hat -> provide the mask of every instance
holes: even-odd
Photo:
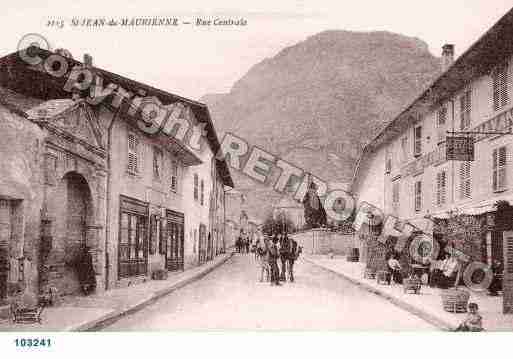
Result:
[[[317,185],[313,182],[312,181],[309,185],[309,189],[313,189],[315,190],[317,189]]]

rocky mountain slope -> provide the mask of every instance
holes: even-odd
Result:
[[[328,181],[341,182],[349,181],[362,148],[373,136],[431,82],[440,71],[439,60],[429,52],[426,43],[418,39],[387,32],[369,32],[327,31],[312,36],[293,46],[285,48],[274,57],[265,59],[251,68],[245,76],[235,83],[228,94],[207,94],[201,99],[208,104],[215,124],[221,137],[226,130],[248,140],[251,144],[260,146],[318,176]],[[263,188],[242,175],[233,173],[236,185],[247,194],[248,202],[254,208],[250,209],[256,217],[269,209],[278,196],[269,189]]]

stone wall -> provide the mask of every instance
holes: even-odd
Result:
[[[332,253],[338,255],[347,255],[350,249],[358,245],[355,236],[336,232],[332,232],[324,230],[311,230],[307,231],[301,232],[291,235],[303,249],[303,254],[325,254]]]

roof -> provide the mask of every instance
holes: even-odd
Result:
[[[36,71],[19,57],[19,53],[15,52],[0,59],[0,85],[32,98],[41,99],[45,101],[59,99],[68,98],[71,94],[63,88],[68,77],[54,77],[43,71]],[[102,77],[104,86],[113,83],[132,93],[137,93],[141,90],[145,91],[147,97],[156,96],[164,105],[179,101],[189,105],[198,121],[205,123],[206,137],[209,146],[214,154],[218,153],[221,147],[208,108],[205,104],[161,90],[103,69],[92,66],[90,70]],[[224,184],[230,187],[234,186],[226,160],[217,160],[219,172]],[[36,48],[30,48],[31,54],[40,56],[43,60],[54,53],[47,50]],[[65,58],[70,69],[76,66],[82,66],[84,64],[72,58]],[[128,106],[130,102],[124,99],[122,106]],[[85,89],[83,95],[87,94]]]
[[[429,85],[427,89],[423,92],[397,116],[369,143],[365,147],[356,166],[352,181],[353,185],[363,160],[371,153],[383,144],[398,136],[405,127],[415,123],[435,106],[450,98],[473,79],[488,73],[499,63],[509,57],[513,52],[513,9],[511,9],[454,62],[450,67]]]
[[[71,99],[58,99],[54,100],[47,101],[26,111],[29,119],[36,120],[42,120],[51,119],[65,114],[70,112],[74,110],[79,106],[79,102],[75,101]]]

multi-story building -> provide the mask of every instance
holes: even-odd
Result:
[[[88,90],[66,89],[68,76],[57,76],[51,69],[28,65],[16,53],[0,59],[0,123],[6,135],[0,146],[0,300],[23,287],[36,294],[54,286],[62,294],[76,294],[81,290],[75,261],[77,254],[84,250],[91,253],[98,291],[147,279],[156,270],[180,270],[200,263],[223,251],[224,221],[224,187],[233,185],[226,163],[215,158],[220,145],[206,105],[159,90],[93,66],[89,56],[81,63],[71,58],[67,52],[61,52],[61,66],[87,71],[102,79],[105,85],[114,85],[126,92],[125,96],[108,95],[101,104],[86,100]],[[129,93],[136,94],[141,100],[159,103],[185,123],[205,123],[206,137],[199,136],[198,147],[191,141],[182,141],[162,131],[152,135],[142,129],[138,121],[145,118],[129,99]],[[59,54],[41,50],[33,50],[44,60]],[[188,139],[193,138],[197,128],[186,128]]]
[[[365,148],[356,170],[352,185],[352,190],[359,202],[365,201],[381,209],[387,214],[393,214],[426,230],[432,222],[425,217],[447,218],[449,210],[474,216],[485,216],[495,211],[494,204],[499,200],[513,201],[513,167],[510,154],[513,150],[513,135],[499,135],[471,134],[475,142],[473,161],[446,161],[446,143],[447,131],[487,132],[503,132],[511,130],[513,126],[513,10],[512,9],[454,62],[454,46],[444,45],[442,56],[442,74],[402,112],[385,127]],[[486,237],[482,239],[482,258],[489,264],[494,257],[502,261],[503,255],[502,234],[489,227]]]

